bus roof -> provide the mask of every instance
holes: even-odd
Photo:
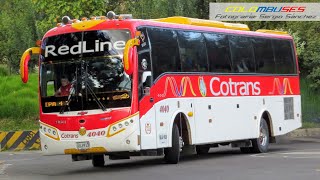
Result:
[[[58,24],[57,27],[50,30],[46,33],[44,37],[54,36],[55,35],[68,33],[75,32],[79,32],[85,30],[99,30],[104,29],[108,26],[108,29],[128,29],[133,32],[137,27],[142,26],[149,26],[180,29],[200,31],[215,32],[225,33],[232,34],[238,34],[250,36],[254,36],[274,38],[289,39],[293,39],[287,32],[262,29],[255,31],[250,31],[247,25],[238,23],[228,23],[217,21],[206,20],[200,19],[183,17],[179,16],[165,18],[144,20],[142,19],[99,19],[91,18],[90,20],[84,19],[81,21],[73,21],[72,23],[64,25]]]

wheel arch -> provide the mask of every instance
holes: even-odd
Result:
[[[270,113],[268,112],[270,111],[264,110],[262,114],[260,119],[263,118],[266,122],[268,125],[269,132],[270,142],[273,142],[274,141],[274,137],[273,124],[272,117]]]
[[[191,134],[192,134],[190,125],[189,120],[187,116],[184,112],[179,111],[173,114],[175,115],[172,116],[172,120],[170,124],[169,133],[169,147],[173,146],[172,145],[172,129],[174,124],[177,124],[179,131],[179,135],[180,133],[180,136],[182,131],[182,136],[183,140],[186,145],[192,144],[192,138]],[[181,124],[180,122],[181,119]]]

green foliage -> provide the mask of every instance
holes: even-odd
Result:
[[[295,32],[295,35],[292,37],[298,36],[299,38],[295,38],[296,42],[296,44],[299,56],[300,68],[303,75],[306,75],[309,80],[309,86],[316,90],[320,90],[320,34],[320,26],[318,22],[287,22],[287,26]],[[301,49],[301,42],[305,42],[303,45],[304,49]]]
[[[313,89],[309,87],[311,80],[305,78],[301,78],[300,84],[301,90],[301,94],[302,112],[302,116],[303,122],[311,122],[320,124],[320,108],[319,103],[320,105],[320,92]]]
[[[105,0],[77,0],[73,1],[57,0],[45,0],[47,1],[39,0],[33,0],[35,5],[38,19],[37,20],[37,27],[41,35],[44,35],[46,31],[56,26],[57,22],[61,22],[61,18],[64,16],[70,16],[68,17],[79,19],[83,17],[88,17],[96,15],[100,15],[105,14],[106,8],[105,10],[106,4]]]
[[[29,47],[34,45],[35,40],[37,36],[35,25],[35,19],[33,5],[30,0],[12,0],[8,1],[1,2],[0,11],[0,62],[6,62],[11,72],[17,72],[18,70],[20,57],[23,51]]]
[[[0,76],[8,76],[9,75],[9,71],[7,67],[5,65],[1,65],[0,63]]]

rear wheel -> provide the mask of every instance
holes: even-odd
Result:
[[[181,139],[179,135],[179,130],[177,125],[175,124],[173,125],[172,134],[172,147],[165,149],[164,154],[165,152],[165,156],[164,158],[166,162],[166,163],[173,164],[177,164],[179,162],[180,156],[180,148],[181,150],[180,143]]]
[[[260,124],[260,131],[259,138],[252,140],[252,148],[249,149],[254,153],[264,153],[268,151],[269,143],[269,130],[268,125],[265,119],[262,118]]]
[[[104,159],[104,155],[93,155],[92,158],[92,165],[95,167],[103,167],[105,163]]]

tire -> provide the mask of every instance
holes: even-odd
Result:
[[[196,147],[196,151],[198,155],[203,155],[208,154],[210,147],[211,146],[203,145],[199,145],[197,146]]]
[[[254,153],[266,153],[268,150],[270,137],[269,139],[269,130],[268,125],[265,120],[266,119],[261,118],[260,127],[260,129],[259,138],[252,140],[252,146],[251,151]]]
[[[178,126],[175,124],[173,125],[172,134],[172,147],[165,149],[164,153],[165,155],[164,159],[166,163],[171,164],[177,164],[179,162],[180,156],[180,143],[179,141],[180,139]]]
[[[95,167],[103,167],[105,165],[104,156],[105,155],[93,155],[92,158],[92,165]]]

